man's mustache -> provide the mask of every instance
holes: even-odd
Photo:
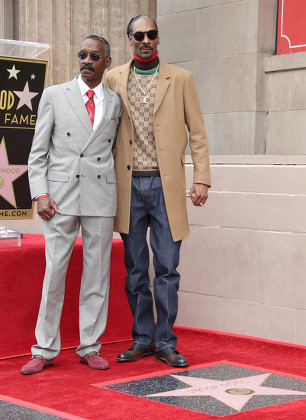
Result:
[[[146,45],[143,46],[142,47],[141,45],[140,50],[145,49],[151,49],[149,50],[153,51],[153,48],[150,46]]]
[[[83,64],[82,66],[81,64],[80,71],[86,70],[90,70],[94,72],[95,70],[95,68],[89,64],[90,65]]]

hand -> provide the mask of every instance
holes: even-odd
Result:
[[[38,200],[37,201],[37,212],[40,217],[44,220],[49,220],[53,217],[55,213],[60,213],[60,211],[57,206],[54,200],[53,200],[49,197],[44,197]]]
[[[208,198],[208,186],[204,184],[193,184],[187,196],[188,197],[190,197],[193,203],[193,205],[198,206],[203,206],[207,200]]]

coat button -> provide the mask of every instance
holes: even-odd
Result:
[[[70,132],[67,132],[67,136],[70,137]]]
[[[102,159],[99,157],[98,156],[97,161],[100,161]]]
[[[132,146],[132,140],[129,140],[129,142]]]
[[[100,179],[101,177],[101,175],[98,175],[97,178]]]
[[[127,165],[127,169],[130,170],[130,165]]]
[[[81,152],[80,157],[82,158],[84,156]]]
[[[79,178],[79,175],[76,175],[76,178]]]

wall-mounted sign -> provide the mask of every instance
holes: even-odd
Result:
[[[33,205],[30,194],[28,179],[27,164],[33,138],[38,106],[41,95],[45,86],[47,70],[47,61],[32,60],[6,57],[0,57],[0,219],[20,219],[33,217]]]
[[[278,7],[278,20],[277,43],[277,54],[285,54],[306,51],[306,0],[279,0]]]

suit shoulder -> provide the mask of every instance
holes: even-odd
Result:
[[[115,92],[109,88],[105,86],[104,87],[105,91],[106,91],[111,95],[118,96],[116,92]]]
[[[52,93],[62,91],[68,87],[71,82],[66,82],[64,83],[58,84],[47,87],[44,91],[50,93]]]

